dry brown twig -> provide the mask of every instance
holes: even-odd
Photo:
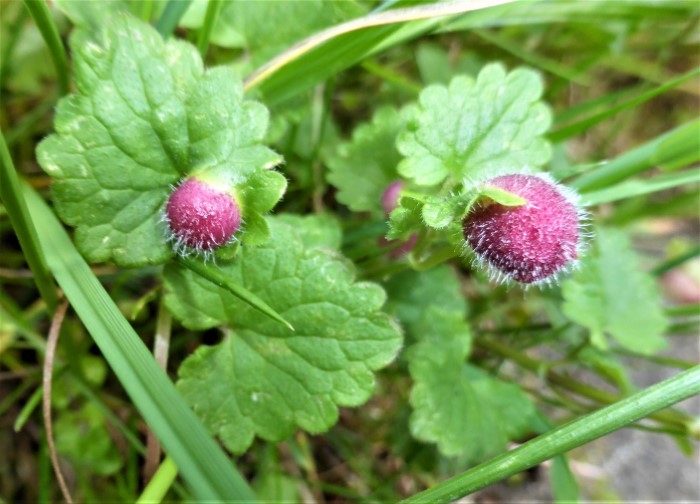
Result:
[[[55,447],[53,435],[51,409],[51,398],[52,378],[57,345],[60,332],[67,309],[69,305],[67,301],[64,301],[59,304],[53,317],[48,336],[43,371],[43,385],[44,391],[42,401],[43,414],[50,457],[54,471],[56,475],[60,489],[66,502],[72,504],[73,500],[68,489],[59,464],[57,453]]]

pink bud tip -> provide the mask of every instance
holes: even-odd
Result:
[[[387,216],[397,207],[398,199],[400,193],[404,186],[404,182],[400,180],[391,183],[386,189],[383,194],[381,199],[381,203],[385,213]]]
[[[167,203],[166,214],[170,229],[177,244],[181,244],[199,251],[209,251],[225,245],[239,228],[241,221],[240,208],[232,196],[226,192],[218,190],[206,183],[195,178],[189,178],[172,193]]]
[[[464,238],[479,257],[511,279],[528,284],[546,280],[577,258],[577,248],[579,240],[579,212],[564,188],[558,185],[548,177],[530,175],[515,174],[495,177],[484,184],[521,196],[527,203],[521,206],[509,207],[491,201],[475,206],[463,221]]]

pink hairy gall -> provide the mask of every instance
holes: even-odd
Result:
[[[464,238],[476,254],[480,261],[485,261],[502,275],[521,283],[528,284],[551,280],[559,272],[567,268],[577,259],[580,234],[579,222],[583,215],[576,206],[575,194],[570,190],[559,185],[547,176],[512,174],[497,177],[487,181],[485,185],[492,186],[514,194],[526,200],[523,206],[505,206],[488,199],[475,205],[463,221]]]
[[[188,179],[177,188],[171,195],[167,203],[165,214],[176,248],[184,246],[199,252],[209,252],[225,245],[232,239],[235,232],[240,228],[241,220],[240,207],[232,195],[196,178],[192,177]]]

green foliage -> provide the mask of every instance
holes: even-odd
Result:
[[[325,214],[302,216],[294,214],[283,214],[275,217],[278,222],[284,223],[296,229],[301,229],[299,236],[303,243],[304,249],[322,248],[320,249],[340,250],[342,242],[342,236],[343,232],[340,222],[331,214]]]
[[[700,372],[692,361],[652,354],[674,340],[663,334],[696,334],[695,304],[676,305],[683,282],[693,278],[699,247],[688,235],[675,244],[648,219],[662,216],[677,229],[692,229],[697,220],[697,171],[699,127],[694,105],[698,72],[688,50],[697,41],[692,27],[700,12],[694,2],[639,0],[621,2],[519,1],[463,13],[473,3],[390,0],[373,6],[365,0],[285,2],[149,0],[84,2],[27,0],[0,5],[0,151],[0,298],[0,410],[15,448],[0,458],[0,502],[60,500],[50,473],[40,410],[45,333],[60,290],[72,305],[61,330],[51,399],[57,446],[74,500],[321,500],[449,502],[550,458],[553,498],[559,502],[578,500],[578,487],[563,453],[645,416],[643,427],[672,437],[689,454],[697,423],[679,409],[658,410],[697,392]],[[521,291],[491,284],[464,246],[463,218],[480,199],[517,207],[522,199],[482,183],[500,174],[543,171],[583,193],[581,201],[601,226],[591,246],[581,251],[579,267],[560,285]],[[234,194],[244,216],[234,242],[204,257],[173,256],[162,211],[172,188],[193,175]],[[628,361],[690,370],[668,382],[636,393],[629,371]],[[142,444],[146,426],[159,438],[168,456],[143,493],[139,465],[157,460]],[[396,209],[387,217],[380,201],[388,185],[403,181]],[[634,234],[658,252],[642,259],[629,242]],[[167,352],[177,387],[143,344],[152,344],[159,362]],[[234,454],[253,491],[214,439],[214,435]],[[22,178],[49,194],[22,189]],[[70,239],[55,213],[75,230]]]
[[[397,208],[389,215],[389,224],[390,228],[387,234],[388,239],[408,238],[411,234],[422,229],[422,210],[428,197],[418,194],[412,194],[408,195],[404,194],[399,197]]]
[[[406,157],[398,166],[399,173],[420,185],[429,186],[439,184],[449,177],[455,182],[466,178],[476,180],[507,172],[537,169],[550,159],[550,147],[542,135],[548,128],[551,122],[549,108],[539,101],[543,88],[541,78],[531,70],[520,69],[507,73],[503,66],[495,64],[486,66],[475,80],[468,77],[455,77],[448,86],[432,85],[421,92],[419,103],[409,116],[407,131],[400,136],[397,144],[400,152]]]
[[[211,44],[229,48],[246,48],[255,67],[275,56],[294,43],[324,28],[364,14],[366,10],[353,0],[334,1],[308,0],[302,2],[270,1],[254,2],[242,0],[234,0],[225,2],[211,35]],[[180,23],[187,28],[200,28],[203,23],[208,0],[195,0]]]
[[[403,127],[405,122],[400,113],[394,107],[385,107],[377,110],[370,123],[359,125],[353,132],[352,142],[339,144],[334,155],[327,160],[329,170],[326,179],[339,190],[336,195],[337,200],[357,212],[367,211],[377,215],[382,215],[381,197],[390,184],[400,178],[396,168],[402,158],[395,147],[395,139]]]
[[[435,444],[443,455],[460,459],[467,463],[479,460],[503,450],[508,442],[531,431],[534,425],[536,411],[532,403],[519,387],[489,376],[466,362],[470,354],[472,337],[469,325],[464,321],[467,309],[458,279],[449,267],[437,267],[425,272],[406,272],[395,276],[386,286],[391,300],[388,308],[394,311],[405,326],[413,344],[406,350],[404,357],[408,362],[410,374],[414,382],[410,395],[410,403],[413,409],[410,419],[411,434],[417,439]]]
[[[465,300],[461,293],[460,282],[454,271],[450,267],[440,266],[424,272],[406,271],[395,275],[385,284],[389,298],[388,309],[413,333],[412,327],[420,321],[422,310],[428,306],[434,306],[453,314],[458,317],[464,318],[468,312]]]
[[[323,432],[337,421],[337,406],[356,406],[366,401],[374,389],[373,371],[387,365],[395,356],[401,345],[400,331],[387,316],[379,311],[385,300],[384,290],[374,284],[354,281],[354,268],[331,251],[303,246],[317,236],[315,219],[301,220],[295,228],[270,218],[273,239],[259,247],[246,247],[235,261],[221,267],[232,278],[268,303],[295,327],[295,333],[265,318],[223,290],[176,266],[167,266],[165,271],[166,305],[188,328],[201,329],[227,324],[231,330],[220,344],[199,348],[180,368],[179,389],[212,431],[216,433],[232,452],[241,453],[248,448],[255,435],[271,441],[282,441],[298,427],[313,433]]]
[[[465,463],[483,460],[505,450],[509,441],[516,440],[532,431],[536,415],[534,404],[521,388],[488,375],[476,367],[464,363],[464,344],[458,341],[467,333],[454,333],[455,329],[447,324],[431,330],[430,336],[412,348],[408,358],[411,375],[415,382],[410,399],[414,412],[411,418],[411,432],[418,439],[435,443],[445,456],[459,456]],[[440,319],[443,323],[448,319],[444,315]],[[437,335],[444,330],[442,337]]]
[[[53,187],[54,200],[59,214],[65,222],[77,227],[76,243],[90,261],[111,261],[124,266],[162,263],[171,257],[161,210],[173,186],[183,176],[195,171],[203,175],[210,172],[230,181],[233,186],[255,187],[256,198],[248,198],[243,190],[245,229],[253,242],[264,241],[267,235],[260,212],[269,209],[281,195],[280,177],[260,172],[279,163],[281,157],[260,144],[266,130],[268,118],[266,109],[260,104],[243,99],[241,85],[230,70],[222,67],[204,71],[200,57],[192,46],[176,41],[164,42],[152,28],[123,14],[111,20],[100,37],[79,29],[71,38],[78,92],[60,101],[56,116],[56,133],[43,141],[38,149],[38,158],[42,166],[56,181]]]
[[[150,20],[156,17],[163,10],[168,0],[108,0],[77,2],[70,0],[56,0],[55,4],[71,21],[75,26],[98,31],[102,29],[114,15],[121,13],[129,13],[139,17],[145,16]]]
[[[89,470],[100,475],[109,475],[119,471],[122,467],[121,457],[108,431],[104,428],[106,419],[95,403],[88,402],[76,411],[64,411],[54,425],[56,440],[56,449],[62,455],[68,458],[74,466],[83,474]]]
[[[562,289],[565,300],[563,307],[565,313],[573,320],[589,329],[592,343],[602,349],[609,347],[605,335],[610,335],[621,346],[642,354],[651,354],[665,347],[666,343],[662,336],[668,324],[660,303],[659,293],[653,277],[641,270],[639,259],[631,247],[628,239],[622,231],[613,229],[597,228],[596,250],[582,259],[580,268],[571,279],[564,282]]]

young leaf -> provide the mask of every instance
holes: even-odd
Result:
[[[542,136],[550,125],[551,115],[547,106],[540,101],[543,85],[538,73],[521,68],[507,73],[502,65],[493,64],[485,67],[476,80],[462,76],[454,78],[448,86],[432,85],[423,91],[405,132],[399,136],[397,145],[400,152],[406,157],[398,167],[399,173],[421,185],[429,186],[439,184],[449,176],[457,180],[465,178],[475,179],[495,176],[505,171],[533,169],[542,165],[550,159],[550,146]]]
[[[640,269],[639,260],[624,233],[618,230],[601,228],[597,232],[597,245],[595,253],[584,256],[579,270],[563,284],[564,305],[562,310],[572,320],[590,329],[592,343],[603,349],[607,348],[606,334],[610,335],[622,346],[639,353],[651,354],[665,347],[666,343],[662,336],[668,324],[662,308],[658,290],[653,277]]]
[[[385,285],[389,299],[387,308],[391,313],[395,313],[397,317],[407,328],[409,332],[413,332],[413,327],[420,319],[422,311],[429,306],[437,306],[448,312],[454,313],[463,319],[467,313],[467,308],[465,300],[461,293],[460,282],[454,271],[450,267],[443,265],[421,272],[410,270],[394,275]],[[420,338],[419,333],[415,337]]]
[[[336,217],[332,214],[312,214],[303,216],[286,213],[275,217],[277,221],[287,224],[297,229],[304,229],[300,235],[305,249],[320,248],[339,251],[342,243],[342,228],[340,223]]]
[[[436,443],[441,453],[446,456],[458,456],[467,461],[477,461],[505,450],[508,440],[516,439],[530,430],[535,418],[535,407],[518,386],[498,380],[465,363],[470,348],[471,336],[463,317],[432,305],[422,316],[413,331],[421,331],[420,341],[408,349],[406,357],[409,362],[409,370],[414,382],[409,401],[414,409],[410,423],[413,437],[428,442]]]
[[[386,314],[379,311],[385,300],[384,290],[373,283],[355,282],[353,267],[334,252],[305,246],[304,235],[314,236],[315,219],[300,222],[294,227],[270,217],[271,240],[258,247],[243,247],[236,260],[220,267],[232,280],[261,298],[293,325],[295,333],[268,319],[224,290],[173,264],[165,267],[166,305],[188,328],[201,329],[222,325],[230,326],[230,334],[218,345],[200,347],[180,368],[179,390],[209,426],[232,452],[240,453],[246,450],[256,435],[271,441],[282,441],[298,427],[313,433],[325,431],[338,420],[337,406],[357,406],[368,399],[375,387],[372,371],[387,365],[395,356],[401,345],[401,332]]]
[[[389,215],[389,224],[390,228],[387,234],[387,238],[391,240],[396,239],[406,239],[419,230],[423,229],[422,218],[422,209],[427,199],[414,195],[401,195],[398,202],[399,206]]]
[[[385,107],[377,110],[370,123],[361,125],[354,130],[352,142],[339,145],[334,155],[327,160],[329,171],[327,176],[328,182],[338,189],[336,199],[354,211],[361,212],[366,211],[381,215],[382,211],[381,199],[384,192],[390,184],[400,178],[396,169],[401,157],[395,146],[396,138],[405,123],[400,114],[395,108]]]
[[[265,237],[265,230],[254,226],[259,221],[260,201],[267,210],[279,198],[283,181],[279,175],[261,175],[262,171],[280,162],[280,156],[260,144],[267,126],[268,112],[261,104],[243,100],[242,86],[229,68],[221,67],[205,70],[194,46],[176,41],[165,42],[153,28],[123,13],[111,19],[100,35],[93,37],[86,31],[77,30],[71,38],[77,92],[59,101],[55,122],[57,133],[44,140],[37,149],[39,163],[56,180],[53,186],[54,203],[59,214],[66,223],[77,227],[75,238],[79,248],[90,261],[112,261],[122,266],[162,263],[172,256],[172,250],[166,241],[162,208],[174,185],[181,177],[194,171],[203,176],[214,171],[240,188],[253,181],[258,189],[254,198],[242,189],[244,229],[252,236]]]

